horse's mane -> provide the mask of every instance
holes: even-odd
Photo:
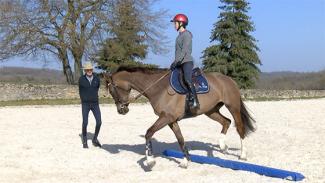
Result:
[[[154,68],[142,67],[126,66],[121,66],[117,69],[116,73],[123,71],[132,72],[141,72],[147,74],[155,74],[165,72],[169,70],[165,68]]]

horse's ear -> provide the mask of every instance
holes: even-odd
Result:
[[[103,73],[103,74],[105,81],[105,87],[108,91],[108,87],[110,83],[111,83],[109,74],[107,73]]]
[[[112,74],[109,72],[105,72],[104,74],[104,78],[106,82],[106,86],[108,86],[112,81]]]
[[[110,80],[108,79],[113,75],[111,73],[107,72],[103,72],[103,75],[106,80]]]

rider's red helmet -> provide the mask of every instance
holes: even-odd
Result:
[[[170,21],[173,22],[182,22],[185,27],[188,23],[188,17],[186,15],[182,14],[178,14],[173,18],[174,19]]]

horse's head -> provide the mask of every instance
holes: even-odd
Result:
[[[128,106],[129,104],[129,97],[131,89],[131,88],[128,82],[121,80],[115,73],[114,76],[111,74],[106,74],[104,75],[106,82],[106,88],[109,92],[114,100],[117,108],[118,113],[121,114],[125,115],[129,110]]]

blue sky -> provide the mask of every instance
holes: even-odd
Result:
[[[257,44],[260,49],[259,56],[263,65],[259,67],[263,72],[280,71],[298,71],[302,72],[317,71],[325,69],[325,0],[249,0],[251,8],[248,13],[254,23],[256,30],[251,33],[258,41]],[[165,19],[168,21],[177,13],[183,13],[188,15],[190,22],[188,28],[193,34],[193,55],[196,65],[201,65],[202,59],[200,58],[204,49],[214,43],[210,43],[210,36],[213,25],[218,19],[220,11],[218,8],[221,4],[218,0],[162,0],[155,6],[169,10],[170,17]],[[174,29],[172,24],[169,25],[165,32],[168,37],[170,52],[164,55],[157,55],[149,54],[145,62],[150,63],[157,64],[163,67],[168,67],[173,59],[174,55],[174,43],[177,33]],[[4,63],[0,63],[0,66],[14,66],[60,68],[60,64],[56,61],[51,60],[46,64],[35,61],[28,61],[20,59],[13,59]]]

